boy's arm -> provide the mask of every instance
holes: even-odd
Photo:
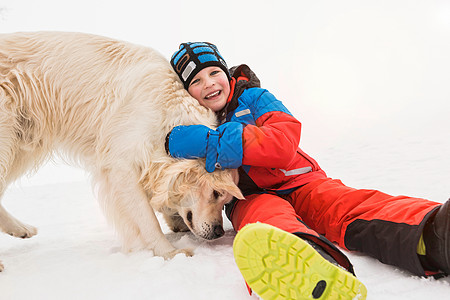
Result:
[[[252,123],[245,126],[243,133],[243,165],[267,167],[272,168],[282,168],[289,164],[294,157],[299,144],[301,132],[301,124],[275,96],[266,90],[256,88],[247,90],[241,97],[243,102],[247,105],[248,109],[234,114],[232,120],[238,121],[247,119],[247,123]],[[252,116],[247,116],[242,112],[247,111],[247,114]]]
[[[189,159],[196,158],[206,158],[206,163],[205,167],[208,172],[212,172],[217,168],[239,168],[242,164],[242,157],[243,153],[242,138],[243,124],[236,122],[229,122],[220,126],[215,130],[209,128],[203,125],[192,125],[186,126],[182,125],[174,127],[170,133],[166,136],[166,141],[165,145],[167,153],[173,157],[178,158],[185,158]]]
[[[245,125],[243,132],[243,165],[258,166],[274,168],[282,168],[289,164],[294,157],[298,147],[300,139],[301,127],[301,123],[291,115],[280,111],[272,111],[264,114],[256,120],[256,125]]]
[[[177,126],[167,135],[166,144],[167,153],[176,158],[191,158],[206,157],[206,168],[209,173],[218,168],[236,168],[242,165],[260,166],[274,168],[283,168],[294,158],[300,139],[301,123],[291,115],[281,102],[268,92],[258,89],[256,94],[248,98],[256,101],[250,101],[248,112],[256,119],[255,125],[248,124],[244,126],[239,122],[240,117],[236,117],[236,121],[227,122],[214,130],[202,125]],[[242,115],[237,111],[236,115]]]

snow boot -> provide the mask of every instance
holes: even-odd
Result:
[[[447,274],[450,274],[450,199],[440,207],[435,214],[427,223],[424,228],[423,235],[426,253],[425,258],[428,264],[436,270],[439,270]]]
[[[324,258],[328,261],[332,263],[337,266],[339,266],[339,263],[319,245],[311,241],[305,239],[305,241],[309,244]]]
[[[237,265],[248,285],[258,296],[265,300],[271,299],[319,299],[323,300],[348,299],[366,299],[367,291],[365,286],[354,276],[346,270],[327,260],[307,242],[295,235],[264,223],[255,223],[244,226],[237,234],[232,247]]]

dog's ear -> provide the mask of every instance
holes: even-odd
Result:
[[[212,173],[208,173],[204,166],[204,160],[195,160],[187,159],[183,160],[171,161],[167,163],[152,164],[141,176],[141,182],[149,195],[152,206],[158,210],[163,207],[167,206],[169,207],[176,206],[178,201],[189,192],[196,188],[200,189],[206,185],[215,190],[227,192],[238,199],[245,199],[237,185],[238,179],[238,174],[237,170],[217,170]]]
[[[171,187],[175,184],[173,182],[179,173],[175,168],[172,168],[173,162],[162,162],[158,163],[152,163],[147,166],[141,173],[140,182],[144,189],[147,193],[149,200],[151,204],[154,209],[159,210],[164,207],[168,207],[169,197],[169,187]]]
[[[242,194],[241,190],[237,187],[237,185],[239,181],[239,174],[237,169],[229,169],[229,171],[233,181],[235,183],[234,187],[237,189],[232,188],[232,191],[230,191],[230,194],[236,198],[240,200],[245,200],[245,198]]]
[[[238,173],[236,169],[227,169],[225,170],[217,170],[212,173],[208,173],[209,176],[204,176],[208,181],[207,183],[212,189],[227,192],[238,199],[242,200],[245,199],[237,185],[239,180]]]
[[[234,197],[240,200],[245,200],[245,198],[242,193],[240,189],[235,185],[231,185],[226,191],[228,192]]]
[[[232,183],[225,184],[223,190],[229,193],[234,197],[240,200],[245,200],[245,198],[242,193],[241,191],[233,181]]]
[[[158,210],[163,207],[175,207],[180,204],[178,203],[188,192],[197,187],[200,188],[199,184],[201,173],[200,169],[204,169],[202,164],[196,160],[176,160],[172,159],[170,162],[154,164],[141,176],[141,182],[149,195],[152,206]]]
[[[176,180],[173,181],[175,185],[171,188],[173,192],[177,192],[183,195],[194,189],[200,189],[203,187],[207,186],[215,190],[227,192],[238,199],[243,200],[244,197],[237,185],[239,178],[237,169],[217,170],[211,173],[208,173],[205,168],[205,162],[203,158],[198,160],[184,160],[180,161],[176,170],[179,172],[176,176]]]

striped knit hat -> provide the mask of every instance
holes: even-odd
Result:
[[[219,52],[216,46],[210,43],[204,42],[194,42],[192,43],[181,43],[179,49],[173,55],[170,62],[173,68],[183,83],[185,88],[188,89],[190,83],[196,74],[206,67],[215,66],[219,67],[226,73],[228,78],[231,79],[229,71],[225,61]]]

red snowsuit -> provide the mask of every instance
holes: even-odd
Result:
[[[231,94],[227,106],[218,115],[222,122],[234,121],[244,124],[243,135],[243,166],[239,168],[240,178],[239,186],[243,192],[246,200],[233,200],[226,208],[227,215],[236,230],[240,230],[245,224],[258,222],[267,223],[312,241],[324,248],[337,262],[350,271],[354,271],[350,261],[332,242],[347,250],[358,251],[371,255],[384,263],[400,267],[418,275],[425,275],[425,271],[420,262],[416,250],[424,226],[428,218],[440,204],[423,199],[400,196],[396,197],[374,190],[359,190],[345,186],[341,181],[328,178],[317,162],[302,151],[298,146],[300,139],[301,123],[291,115],[281,102],[266,90],[259,88],[259,81],[253,72],[245,65],[232,69]]]

